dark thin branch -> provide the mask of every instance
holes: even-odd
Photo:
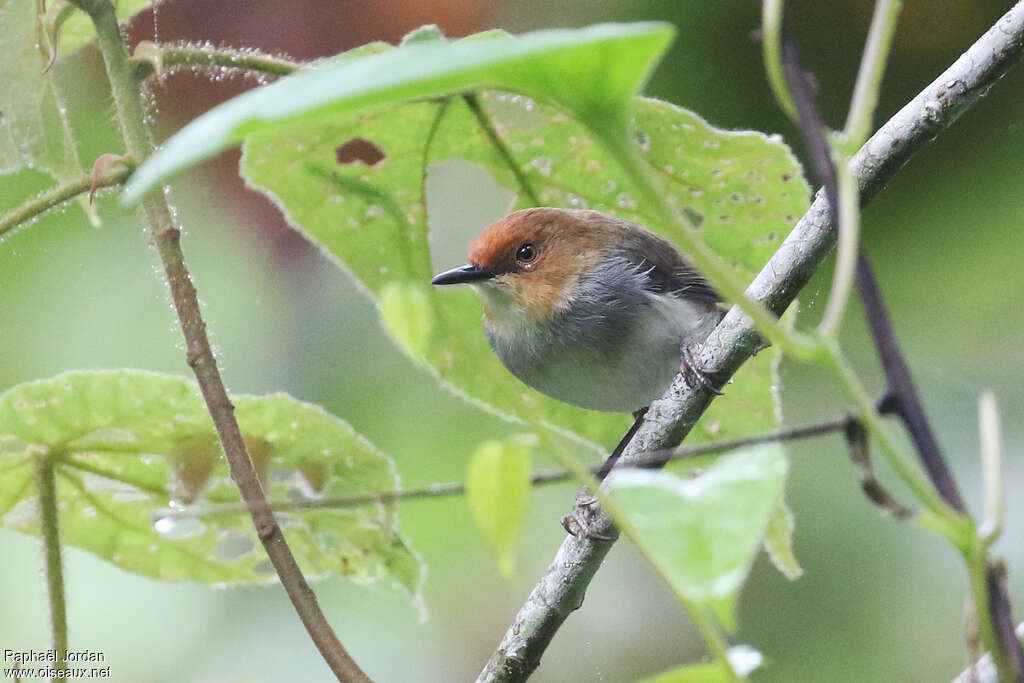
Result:
[[[852,160],[851,169],[861,188],[861,203],[869,202],[917,150],[935,138],[971,106],[1018,61],[1024,48],[1024,4],[1017,4],[952,65],[877,131]],[[613,543],[571,535],[564,540],[553,561],[515,617],[478,680],[485,681],[523,681],[538,665],[545,649],[567,616],[581,605],[587,587]],[[777,315],[783,313],[836,243],[836,232],[828,200],[820,193],[785,241],[745,293]],[[677,447],[715,397],[709,390],[690,388],[684,378],[678,376],[664,396],[653,403],[645,421],[622,456],[622,463],[634,462],[646,452]],[[757,350],[761,339],[747,317],[734,307],[707,340],[702,358],[706,373],[724,382]],[[596,518],[590,528],[596,532],[614,534],[614,524],[594,505]]]
[[[459,496],[465,494],[465,484],[461,482],[443,482],[415,489],[371,492],[324,498],[275,502],[268,503],[273,511],[290,511],[314,509],[331,509],[418,499]],[[669,454],[669,461],[688,459],[704,455],[720,453],[762,443],[795,440],[815,437],[846,430],[851,421],[857,422],[855,418],[847,416],[824,422],[780,429],[736,439],[719,441],[695,446],[682,446]],[[235,503],[223,503],[193,506],[182,510],[169,510],[163,511],[167,517],[202,517],[246,513],[246,505]],[[566,482],[575,479],[575,474],[563,468],[535,473],[529,481],[535,487]],[[647,468],[659,467],[665,462],[664,453],[648,453],[646,459],[639,459],[628,467]],[[591,474],[598,475],[605,464],[596,464],[589,468]],[[76,467],[80,463],[70,462]]]
[[[783,73],[787,86],[798,112],[798,124],[819,183],[824,187],[832,213],[831,219],[834,224],[838,224],[839,190],[839,183],[826,133],[814,100],[813,88],[810,77],[802,68],[797,47],[784,24],[781,51]]]
[[[329,625],[298,565],[268,505],[260,482],[247,450],[229,397],[210,346],[197,296],[180,244],[181,232],[174,224],[166,197],[162,192],[151,192],[142,200],[146,221],[162,262],[186,344],[186,360],[194,372],[229,464],[231,475],[249,509],[256,531],[281,582],[314,643],[339,681],[366,681],[370,680],[349,655]],[[137,159],[146,159],[153,154],[153,144],[146,126],[141,94],[117,21],[115,10],[109,0],[71,0],[74,4],[89,14],[96,28],[97,40],[106,68],[127,153]]]
[[[1005,656],[1009,676],[1018,683],[1024,680],[1024,652],[1015,631],[1006,584],[1007,575],[1005,566],[1001,560],[987,562],[985,569],[986,581],[993,624],[1001,648]]]
[[[998,670],[990,653],[985,653],[976,661],[972,659],[972,664],[965,670],[953,679],[952,683],[1000,683]],[[1018,639],[1024,637],[1024,622],[1017,626],[1015,633]]]
[[[936,489],[945,501],[958,512],[966,512],[960,494],[945,462],[925,414],[887,313],[882,295],[865,255],[861,253],[857,259],[856,284],[862,300],[887,379],[889,404],[902,419],[915,444],[918,455]],[[797,47],[785,30],[782,48],[783,69],[789,89],[799,113],[799,126],[818,178],[823,185],[831,207],[837,207],[839,194],[838,177],[823,124],[818,113],[807,77],[800,65]],[[837,222],[837,216],[833,212],[832,221]]]
[[[888,389],[884,405],[886,412],[892,412],[901,418],[913,441],[920,460],[939,494],[952,508],[962,513],[966,512],[959,490],[949,470],[925,413],[919,396],[894,331],[880,290],[866,255],[862,251],[858,256],[856,275],[856,284],[885,374]]]

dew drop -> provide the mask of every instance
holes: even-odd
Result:
[[[553,166],[553,162],[551,158],[547,157],[538,157],[531,160],[530,165],[537,169],[540,174],[546,177],[551,175]]]
[[[196,536],[205,532],[206,526],[201,520],[191,517],[181,517],[169,510],[159,510],[154,513],[153,526],[155,531],[165,538],[172,540],[180,540]]]
[[[581,197],[570,192],[567,196],[567,203],[570,208],[579,209],[585,209],[589,207],[588,203]]]

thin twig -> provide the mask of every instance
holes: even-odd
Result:
[[[465,484],[461,482],[442,482],[415,489],[370,492],[341,496],[312,499],[269,502],[272,511],[290,511],[314,509],[332,509],[419,499],[459,496],[465,494]],[[757,444],[804,439],[846,430],[851,420],[850,416],[823,422],[779,429],[746,437],[692,446],[681,446],[668,454],[668,462],[730,451]],[[248,508],[242,503],[218,503],[193,506],[180,510],[166,510],[168,517],[204,517],[245,513]],[[535,487],[561,483],[575,479],[575,475],[567,469],[556,469],[532,474],[530,484]],[[634,468],[661,467],[666,461],[666,453],[648,453],[628,466]],[[604,464],[596,464],[589,467],[590,474],[598,476]],[[71,464],[78,466],[77,460]]]
[[[796,122],[799,117],[796,105],[793,100],[784,75],[780,48],[782,44],[782,35],[785,9],[783,0],[764,0],[762,4],[762,46],[764,62],[769,85],[779,106],[790,119]]]
[[[987,653],[958,675],[951,683],[1000,683],[999,677],[999,673],[992,659],[991,654]],[[1024,637],[1024,621],[1016,626],[1015,633],[1017,639]]]
[[[947,128],[1018,61],[1024,48],[1024,5],[1017,4],[951,66],[876,132],[851,161],[851,168],[861,188],[861,203],[871,200],[915,151]],[[523,681],[539,664],[542,653],[568,615],[581,605],[587,586],[613,543],[583,537],[566,537],[550,566],[519,611],[478,680]],[[781,314],[807,282],[835,244],[836,235],[828,200],[820,194],[780,248],[746,291],[748,296],[776,314]],[[691,390],[684,378],[678,377],[664,396],[653,404],[644,424],[622,458],[631,463],[644,451],[675,448],[692,428],[714,396],[707,389]],[[706,372],[717,378],[728,378],[757,350],[761,338],[748,319],[734,307],[711,335],[702,354]],[[594,531],[612,527],[609,519],[601,516]]]
[[[905,518],[912,514],[911,510],[900,504],[881,484],[875,477],[870,457],[868,434],[863,424],[858,420],[852,419],[848,421],[845,433],[850,460],[857,466],[861,473],[861,488],[870,501],[886,513],[898,518]]]
[[[902,6],[902,0],[878,0],[875,7],[854,90],[843,135],[843,142],[858,148],[866,140],[870,132],[877,104],[880,87],[897,23],[897,18]]]
[[[886,378],[888,392],[886,402],[893,412],[900,416],[912,438],[918,455],[934,486],[945,501],[958,512],[966,511],[956,484],[948,468],[926,416],[920,399],[895,335],[882,295],[866,255],[862,252],[858,257],[856,283]]]
[[[985,574],[989,606],[992,613],[992,621],[999,643],[999,649],[995,653],[997,665],[1004,664],[998,668],[1002,676],[1018,683],[1024,682],[1024,650],[1019,639],[1016,635],[1012,617],[1006,583],[1006,567],[1000,559],[986,563]],[[1006,659],[1002,662],[999,660],[1000,655]]]
[[[187,362],[193,370],[228,460],[231,475],[248,507],[259,537],[289,597],[313,641],[336,677],[342,681],[370,681],[348,654],[329,625],[286,542],[283,534],[267,504],[263,490],[249,455],[210,346],[196,293],[180,245],[181,232],[174,224],[166,198],[162,192],[150,192],[142,202],[148,225],[162,262],[185,340]],[[141,96],[118,24],[114,9],[109,0],[71,0],[90,15],[96,28],[98,44],[104,60],[128,154],[139,159],[146,159],[153,153],[153,145],[146,127]]]
[[[265,54],[253,49],[239,49],[184,42],[170,44],[142,41],[136,47],[130,60],[136,67],[136,78],[143,78],[153,75],[159,76],[185,69],[222,73],[226,70],[275,76],[285,76],[310,66],[309,64],[277,56]]]
[[[0,237],[46,212],[80,195],[90,192],[94,181],[93,175],[89,173],[46,190],[16,207],[0,217]],[[95,179],[95,188],[106,188],[123,184],[135,167],[128,164],[118,164],[97,175]]]
[[[54,465],[47,452],[36,457],[35,466],[38,490],[40,518],[45,560],[46,578],[49,601],[53,649],[57,658],[55,669],[65,670],[68,645],[65,590],[59,530],[57,498]]]
[[[980,455],[982,466],[984,517],[977,534],[987,545],[997,540],[1003,530],[1005,509],[1002,469],[1002,439],[998,408],[995,396],[991,391],[986,391],[980,396],[978,408],[979,418]]]

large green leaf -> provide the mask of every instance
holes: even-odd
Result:
[[[621,507],[632,528],[631,536],[680,596],[690,601],[718,607],[734,599],[744,580],[782,493],[787,467],[781,447],[775,443],[721,456],[704,471],[690,479],[665,471],[626,470],[613,472],[610,479],[614,499]]]
[[[416,102],[351,116],[317,119],[248,138],[241,168],[248,182],[270,195],[294,224],[355,276],[380,304],[389,328],[410,355],[427,363],[451,386],[503,414],[564,430],[609,447],[620,437],[628,422],[624,417],[580,410],[533,392],[509,374],[492,355],[481,328],[479,303],[469,289],[436,291],[428,285],[433,270],[463,262],[467,236],[455,249],[452,262],[438,263],[431,253],[453,239],[445,229],[460,207],[474,200],[463,192],[427,204],[430,194],[428,172],[458,163],[509,192],[519,207],[531,204],[510,168],[462,98],[441,102]],[[634,100],[635,122],[648,160],[676,179],[667,185],[671,197],[694,217],[700,217],[703,236],[734,262],[740,277],[749,277],[767,260],[791,219],[806,207],[807,192],[795,160],[782,144],[761,134],[719,131],[689,112],[656,100]],[[564,207],[587,206],[631,219],[672,238],[673,228],[655,223],[645,207],[635,206],[632,182],[582,124],[553,107],[505,93],[486,92],[481,103],[516,163],[543,203]],[[695,432],[692,441],[736,436],[775,426],[771,395],[773,351],[750,361]],[[361,140],[367,161],[338,162],[356,145]]]
[[[28,533],[40,533],[33,465],[38,458],[48,458],[56,471],[61,539],[136,573],[162,579],[185,579],[218,584],[269,581],[275,577],[246,512],[203,517],[174,517],[171,508],[191,503],[230,503],[240,501],[196,384],[180,377],[139,371],[71,372],[18,386],[0,395],[0,512],[4,526]],[[238,419],[270,501],[291,501],[357,492],[395,489],[398,481],[391,462],[344,422],[319,408],[279,393],[265,397],[233,396]],[[417,558],[397,533],[395,513],[391,506],[374,505],[277,514],[301,567],[311,576],[346,575],[361,583],[390,578],[416,594],[422,574]]]
[[[624,123],[629,97],[638,91],[674,34],[670,24],[648,22],[629,24],[602,24],[580,29],[555,29],[532,32],[515,38],[496,31],[453,42],[425,35],[398,48],[333,60],[320,67],[297,73],[266,87],[252,90],[221,105],[187,125],[136,172],[124,193],[126,201],[135,202],[173,174],[241,141],[247,134],[273,130],[296,121],[328,115],[345,115],[372,107],[490,87],[510,90],[551,99],[595,126],[619,127]]]

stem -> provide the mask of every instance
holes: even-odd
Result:
[[[46,190],[0,217],[0,238],[14,229],[53,208],[67,201],[90,191],[93,183],[93,174],[85,174],[77,178],[60,184]],[[131,166],[118,164],[99,174],[96,179],[96,188],[106,188],[122,184],[130,175],[133,169]]]
[[[968,570],[971,595],[975,610],[978,616],[977,623],[981,639],[986,649],[991,655],[999,673],[999,680],[1008,683],[1021,681],[1019,668],[1015,673],[1009,652],[1016,644],[1016,650],[1020,650],[1019,641],[1014,643],[1003,643],[997,630],[995,615],[995,602],[1001,602],[998,585],[992,586],[992,578],[989,573],[990,567],[987,560],[987,547],[980,538],[976,538],[970,546],[963,549],[963,557]]]
[[[301,572],[270,509],[246,447],[210,346],[196,293],[180,245],[181,231],[174,226],[168,203],[163,193],[153,191],[142,202],[148,225],[162,262],[186,343],[186,358],[196,377],[229,463],[231,475],[248,507],[260,539],[289,597],[313,641],[336,677],[342,681],[370,681],[366,675],[350,657],[327,622],[312,591]],[[145,124],[142,101],[113,7],[108,0],[72,0],[90,15],[96,28],[98,45],[103,56],[128,154],[138,159],[148,158],[154,150]]]
[[[901,417],[914,443],[917,454],[937,491],[952,508],[961,513],[967,513],[958,489],[945,461],[924,410],[908,367],[901,351],[885,306],[881,292],[866,256],[862,252],[858,258],[856,282],[885,374],[889,399],[894,411]]]
[[[836,167],[838,186],[838,238],[836,264],[828,301],[817,331],[824,337],[834,339],[837,335],[855,278],[860,228],[860,200],[856,181],[849,169],[848,158],[841,155]]]
[[[956,677],[952,683],[999,683],[999,674],[990,654],[986,652],[978,661],[974,663]],[[1015,633],[1015,637],[1019,643],[1020,638],[1024,637],[1024,622],[1016,626]]]
[[[972,105],[1018,61],[1024,49],[1024,2],[1011,9],[945,71],[875,133],[853,158],[850,167],[860,186],[862,202],[870,201],[918,149],[934,139]],[[479,680],[524,680],[539,664],[544,651],[567,616],[581,605],[585,591],[612,544],[569,536],[563,542],[554,559],[509,626],[499,646],[487,664]],[[808,281],[836,242],[836,231],[827,199],[821,193],[746,291],[746,295],[775,315],[781,315]],[[621,463],[631,463],[642,452],[675,447],[686,435],[714,397],[708,391],[691,389],[683,378],[678,376],[664,396],[653,403],[642,426],[623,454]],[[757,349],[761,340],[750,320],[735,306],[711,335],[704,348],[705,369],[722,381],[732,375]]]
[[[519,165],[513,157],[510,151],[498,134],[491,120],[481,106],[478,95],[473,93],[463,95],[464,100],[476,118],[481,128],[489,140],[513,174],[522,191],[526,194],[533,206],[540,206],[541,202],[533,187]]]
[[[48,453],[37,456],[35,466],[39,496],[40,519],[43,541],[47,587],[49,600],[53,648],[57,655],[56,669],[65,671],[68,642],[65,591],[59,531],[56,485],[53,463]]]
[[[762,4],[762,48],[765,67],[769,85],[780,107],[787,116],[796,123],[799,118],[796,106],[792,99],[783,74],[781,54],[784,7],[784,0],[765,0]]]
[[[883,424],[872,399],[836,343],[829,344],[831,365],[848,397],[853,401],[865,426],[880,445],[884,455],[892,467],[911,491],[932,513],[946,522],[957,533],[944,535],[959,548],[964,548],[973,529],[971,521],[949,506],[936,491],[926,476],[915,466],[912,456],[897,444]]]
[[[696,628],[706,642],[713,657],[720,662],[727,681],[734,683],[741,683],[747,679],[738,675],[730,662],[728,655],[728,644],[721,635],[712,616],[706,606],[691,603],[680,596],[686,606]]]
[[[878,96],[899,13],[902,6],[902,0],[878,0],[875,7],[858,74],[843,136],[844,145],[857,148],[868,138],[878,100]]]
[[[1002,479],[1002,442],[998,409],[995,396],[992,392],[987,391],[980,396],[978,409],[979,417],[980,452],[982,467],[985,517],[979,528],[979,535],[988,546],[1000,536],[1004,522],[1004,499]]]
[[[666,462],[725,452],[762,443],[788,441],[815,437],[846,430],[852,419],[847,416],[824,422],[779,429],[746,437],[694,446],[680,446],[667,456],[662,452],[646,453],[644,457],[622,467],[631,468],[651,468]],[[443,482],[415,489],[371,492],[317,499],[269,502],[272,511],[289,511],[315,509],[332,509],[419,499],[459,496],[465,494],[465,484],[461,482]],[[168,516],[201,517],[237,514],[247,512],[245,504],[223,503],[196,506],[177,511],[168,511]],[[574,473],[566,468],[532,474],[530,484],[536,487],[565,482],[574,479]],[[117,476],[98,469],[90,470],[88,465],[71,459],[69,465],[115,478]],[[591,474],[596,476],[604,465],[596,464],[588,468]]]
[[[221,70],[228,69],[265,74],[273,76],[284,76],[308,67],[305,63],[261,53],[253,49],[242,50],[183,42],[174,44],[159,44],[149,41],[142,41],[135,48],[131,60],[139,68],[135,76],[141,79],[154,74],[159,76],[181,69]]]

